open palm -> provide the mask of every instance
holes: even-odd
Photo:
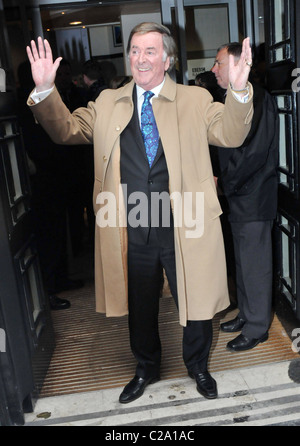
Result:
[[[60,57],[53,62],[52,50],[48,41],[46,40],[43,41],[41,37],[38,37],[38,48],[33,40],[31,43],[31,47],[27,46],[26,50],[31,66],[32,76],[36,86],[36,91],[43,91],[52,88],[54,85],[57,70],[59,66],[60,62],[62,58]]]
[[[252,63],[252,53],[250,45],[250,39],[246,38],[243,42],[242,52],[240,58],[238,62],[236,62],[234,56],[229,55],[229,80],[231,84],[235,90],[240,90],[244,89],[247,83]]]

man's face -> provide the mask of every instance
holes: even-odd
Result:
[[[163,81],[165,72],[169,67],[169,57],[164,61],[163,39],[161,34],[157,32],[150,32],[146,34],[134,34],[132,37],[129,57],[132,75],[136,84],[146,90],[150,90],[158,85]]]
[[[226,48],[222,48],[217,54],[214,66],[211,71],[215,74],[218,85],[222,88],[227,90],[227,89],[229,85],[229,57],[228,52]]]

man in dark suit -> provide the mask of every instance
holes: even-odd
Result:
[[[268,331],[271,321],[272,291],[272,229],[277,209],[277,194],[278,180],[277,173],[279,142],[278,114],[275,102],[269,93],[260,86],[253,84],[254,96],[253,100],[254,110],[254,115],[250,131],[242,146],[237,149],[218,150],[218,155],[220,174],[218,178],[218,185],[227,199],[228,209],[228,218],[232,231],[235,259],[237,295],[239,313],[237,317],[231,321],[221,324],[221,330],[225,332],[242,332],[239,336],[227,344],[227,348],[233,351],[242,351],[252,349],[258,344],[268,339]],[[233,55],[238,62],[242,48],[239,43],[231,43],[221,47],[218,51],[213,71],[220,86],[227,89],[229,84],[228,75],[228,61],[229,55]]]

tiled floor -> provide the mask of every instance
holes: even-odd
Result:
[[[300,355],[290,356],[292,346],[291,335],[293,329],[300,326],[300,322],[295,319],[289,307],[278,300],[276,311],[283,326],[279,333],[283,330],[287,338],[285,352],[290,352],[287,356],[279,356],[280,359],[274,358],[266,364],[254,363],[252,355],[256,356],[256,352],[250,352],[248,361],[229,369],[213,368],[212,373],[218,384],[219,397],[215,400],[207,400],[196,392],[195,382],[183,373],[179,376],[162,376],[163,380],[146,388],[144,395],[133,403],[126,405],[119,404],[118,397],[123,388],[123,383],[115,383],[113,387],[95,390],[41,397],[35,405],[34,412],[26,415],[25,426],[102,426],[106,434],[110,436],[114,427],[120,427],[120,432],[143,428],[165,427],[186,428],[191,427],[197,431],[197,426],[300,426]],[[290,364],[297,365],[297,382],[293,381],[289,376]],[[255,349],[266,349],[271,340]],[[82,333],[84,327],[81,318],[80,325]],[[77,307],[73,300],[73,309]],[[58,339],[62,334],[58,331]],[[78,270],[82,272],[82,267]]]
[[[112,427],[139,426],[274,426],[300,426],[300,385],[291,380],[288,373],[290,361],[213,373],[218,385],[219,397],[214,400],[207,400],[197,393],[194,381],[187,377],[179,379],[161,381],[147,387],[143,396],[131,404],[123,405],[117,401],[122,387],[97,391],[52,397],[42,398],[37,401],[34,413],[26,415],[26,426],[104,426],[109,434]]]

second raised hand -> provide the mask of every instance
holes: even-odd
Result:
[[[44,42],[41,37],[38,37],[38,48],[36,45],[35,41],[31,40],[31,46],[27,46],[26,50],[31,66],[32,76],[36,86],[36,91],[39,92],[47,90],[53,87],[54,85],[57,70],[62,59],[62,57],[58,57],[53,63],[52,51],[49,43],[45,38]]]
[[[229,54],[229,80],[231,85],[234,90],[243,90],[246,88],[252,64],[252,52],[250,44],[250,37],[244,39],[243,43],[242,52],[238,62],[237,63],[233,56]]]

